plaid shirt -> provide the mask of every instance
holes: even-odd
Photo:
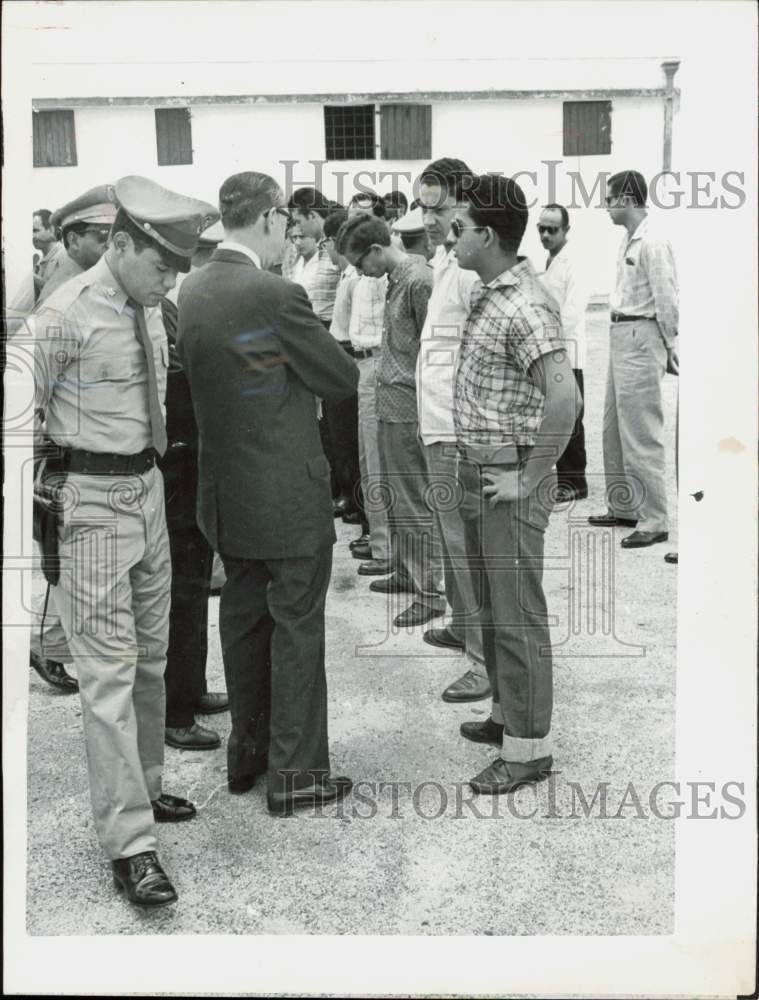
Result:
[[[477,282],[472,291],[472,308],[465,326],[454,379],[454,421],[459,448],[474,444],[497,446],[511,444],[532,446],[543,418],[545,398],[541,390],[528,376],[528,370],[540,357],[562,348],[560,316],[555,301],[547,294],[528,260],[521,257],[514,267],[505,271],[487,285]]]
[[[675,263],[670,243],[650,230],[648,216],[640,222],[632,237],[625,233],[618,252],[616,289],[611,298],[611,309],[622,314],[651,318],[657,320],[663,340],[668,348],[674,347],[678,331],[678,290]]]
[[[388,282],[381,353],[376,382],[377,419],[395,423],[411,423],[417,421],[416,380],[416,362],[433,282],[433,274],[423,257],[413,256],[399,263],[388,277]]]
[[[314,312],[319,319],[328,322],[332,319],[337,287],[340,276],[340,269],[333,264],[326,249],[325,242],[322,241],[313,256],[303,265],[302,269],[295,267],[290,278],[303,286],[309,297]]]

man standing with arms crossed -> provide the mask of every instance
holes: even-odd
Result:
[[[606,526],[625,525],[638,528],[621,541],[622,548],[646,547],[668,539],[668,530],[661,380],[664,373],[679,374],[679,363],[676,349],[678,330],[678,292],[674,256],[669,242],[654,231],[646,214],[647,186],[641,173],[626,170],[610,177],[607,183],[606,207],[612,222],[626,229],[618,251],[616,287],[611,304],[610,346],[603,430],[603,447],[608,511],[588,518],[590,525]]]

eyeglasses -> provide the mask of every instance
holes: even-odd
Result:
[[[459,238],[462,232],[466,230],[483,230],[490,227],[484,226],[467,226],[462,224],[458,219],[454,219],[451,223],[450,230],[454,237]]]
[[[110,227],[105,227],[101,228],[95,227],[88,227],[82,231],[82,235],[93,234],[99,243],[107,243],[110,233]]]
[[[560,227],[556,225],[546,225],[538,224],[537,227],[539,234],[543,234],[546,233],[550,235],[554,235],[558,232]]]

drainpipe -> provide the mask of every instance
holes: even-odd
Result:
[[[680,65],[680,61],[662,62],[662,68],[665,75],[664,120],[663,155],[663,161],[662,168],[663,172],[671,172],[672,150],[672,136],[674,101],[674,77]]]

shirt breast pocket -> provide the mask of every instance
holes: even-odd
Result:
[[[132,365],[129,357],[105,358],[91,358],[79,360],[79,374],[80,382],[86,385],[99,383],[126,382],[132,377]]]

